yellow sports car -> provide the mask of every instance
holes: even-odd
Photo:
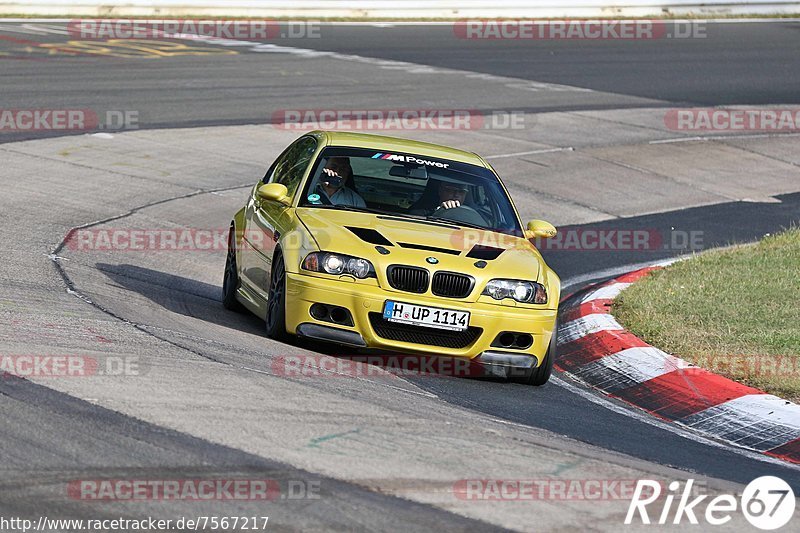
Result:
[[[542,385],[549,379],[555,355],[555,337],[560,278],[546,265],[531,239],[553,237],[557,230],[545,221],[530,221],[524,230],[509,195],[493,168],[479,155],[434,144],[366,134],[317,131],[304,135],[287,147],[252,190],[244,207],[233,216],[223,287],[223,304],[230,309],[246,308],[266,320],[268,337],[281,340],[293,335],[355,347],[464,358],[529,384]]]

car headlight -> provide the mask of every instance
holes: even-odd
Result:
[[[325,273],[333,275],[338,275],[347,274],[362,279],[370,277],[376,277],[374,268],[370,261],[363,259],[342,254],[323,252],[311,252],[304,260],[302,264],[302,268],[309,271]]]
[[[522,303],[547,304],[547,293],[545,287],[541,284],[535,282],[515,280],[499,279],[494,279],[488,282],[482,294],[490,296],[497,300],[502,300],[506,298],[512,298],[516,301]]]

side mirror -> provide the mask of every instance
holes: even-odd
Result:
[[[291,205],[291,200],[288,195],[288,190],[285,185],[277,183],[271,183],[260,186],[257,191],[257,196],[263,200],[277,202],[287,206]]]
[[[524,236],[528,239],[539,238],[551,238],[557,235],[557,229],[551,224],[545,221],[539,220],[532,220],[527,225],[527,229]]]

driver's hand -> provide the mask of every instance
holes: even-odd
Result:
[[[445,201],[439,206],[442,208],[449,209],[453,208],[460,207],[460,201],[456,200],[447,200],[449,201]]]
[[[323,173],[331,177],[333,177],[340,176],[334,170],[326,168],[323,168]]]

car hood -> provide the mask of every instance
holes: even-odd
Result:
[[[462,227],[444,222],[431,222],[393,216],[315,208],[297,208],[297,215],[313,236],[321,250],[348,254],[370,260],[378,271],[385,272],[386,267],[393,264],[421,266],[431,271],[443,270],[471,274],[478,282],[500,277],[535,281],[539,279],[543,261],[538,251],[527,239],[495,232]],[[381,246],[390,252],[384,255],[376,249]],[[480,268],[481,261],[486,263]]]

